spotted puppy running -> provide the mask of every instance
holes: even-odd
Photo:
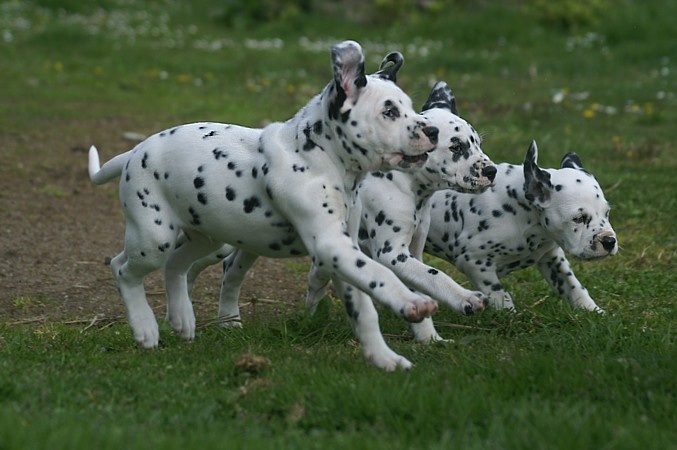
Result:
[[[136,342],[148,349],[159,345],[158,325],[144,293],[143,280],[150,272],[165,266],[169,321],[176,332],[186,339],[194,338],[195,319],[187,288],[186,273],[194,261],[217,250],[225,242],[248,254],[279,258],[309,254],[316,265],[337,284],[349,283],[393,309],[396,313],[410,321],[419,321],[437,311],[436,301],[411,291],[388,269],[362,253],[348,233],[348,205],[352,204],[351,192],[366,171],[421,168],[437,141],[438,130],[413,110],[410,99],[387,75],[367,76],[364,72],[364,57],[358,42],[346,41],[331,48],[334,78],[325,89],[286,123],[274,123],[261,130],[217,123],[200,123],[178,126],[153,135],[126,153],[116,156],[100,168],[96,148],[89,149],[89,177],[98,185],[120,176],[120,198],[126,219],[125,248],[110,263],[126,308]],[[389,370],[409,366],[388,348],[364,349],[365,355],[377,366]],[[355,326],[360,341],[373,330]],[[177,236],[183,231],[186,242],[177,248]]]
[[[427,101],[423,107],[423,115],[440,130],[437,149],[431,153],[422,170],[414,172],[374,172],[368,175],[359,186],[359,204],[355,211],[360,220],[359,234],[361,247],[375,259],[391,269],[409,286],[432,297],[462,314],[473,314],[484,309],[487,299],[482,293],[465,289],[444,273],[424,263],[422,259],[426,235],[430,221],[430,199],[435,192],[448,189],[465,192],[470,196],[484,191],[492,185],[497,172],[496,168],[481,149],[481,138],[472,125],[458,116],[455,97],[446,82],[438,82],[433,88]],[[309,277],[308,306],[312,311],[326,292],[326,281],[317,276],[313,268]],[[424,342],[442,340],[434,327],[431,319],[427,318],[419,323],[412,323],[412,330],[417,340]],[[353,297],[363,294],[354,291]]]
[[[431,223],[424,251],[451,262],[468,276],[474,286],[486,294],[494,307],[515,309],[512,297],[502,286],[500,278],[516,270],[536,265],[543,276],[554,290],[574,307],[603,312],[575,276],[564,252],[582,259],[589,260],[617,254],[618,250],[616,235],[609,221],[610,207],[595,177],[583,168],[580,158],[574,153],[566,153],[559,169],[542,169],[537,166],[538,149],[535,140],[529,148],[523,165],[499,164],[495,187],[479,195],[471,195],[449,191],[436,193],[432,198]]]

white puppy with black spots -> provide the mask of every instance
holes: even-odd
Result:
[[[422,170],[407,173],[395,171],[370,173],[359,185],[358,192],[360,219],[360,245],[371,257],[392,269],[405,284],[432,297],[462,314],[473,314],[484,309],[487,299],[482,293],[465,289],[445,274],[425,264],[422,259],[426,235],[430,221],[430,199],[435,192],[447,189],[470,193],[481,193],[492,185],[496,174],[496,168],[481,149],[481,138],[472,125],[458,116],[455,97],[446,82],[437,82],[421,112],[439,131],[437,149],[431,153]],[[307,305],[313,311],[325,293],[327,280],[317,276],[313,267],[309,279]],[[418,323],[412,323],[412,330],[416,339],[422,342],[442,340],[429,317]],[[353,297],[364,294],[354,292]]]
[[[610,207],[595,177],[583,168],[580,158],[574,153],[566,153],[559,169],[543,169],[537,166],[538,149],[535,140],[529,147],[523,165],[499,164],[495,186],[477,196],[449,191],[436,193],[432,199],[431,222],[425,247],[426,252],[451,262],[468,276],[474,287],[485,293],[493,307],[515,309],[512,297],[502,286],[500,279],[513,271],[535,265],[551,287],[574,307],[603,312],[574,274],[565,254],[569,254],[584,260],[590,260],[618,254],[618,241],[609,220]]]
[[[164,266],[168,301],[168,318],[174,330],[187,340],[194,337],[195,319],[188,291],[186,274],[193,262],[219,249],[224,242],[238,248],[249,259],[258,255],[278,258],[310,254],[312,261],[340,287],[347,283],[365,292],[410,321],[419,321],[437,311],[437,302],[406,287],[392,271],[371,259],[359,249],[349,231],[349,205],[353,204],[352,191],[367,171],[420,168],[437,142],[438,130],[430,125],[428,119],[413,111],[410,98],[385,74],[365,76],[363,51],[357,42],[346,41],[331,48],[334,78],[325,89],[286,123],[274,123],[261,130],[223,124],[199,123],[179,126],[154,135],[100,167],[96,148],[89,149],[89,177],[98,185],[120,176],[120,197],[126,221],[124,250],[111,261],[111,267],[126,308],[136,342],[149,349],[159,344],[158,324],[145,296],[143,278],[151,272]],[[369,338],[380,333],[361,321],[354,326],[366,357],[377,366],[389,370],[399,367],[408,368],[411,364],[377,341],[373,346]],[[349,308],[359,313],[363,305],[354,301]],[[179,232],[184,232],[185,242],[176,249]]]

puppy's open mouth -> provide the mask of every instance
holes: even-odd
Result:
[[[402,158],[402,163],[404,163],[408,165],[418,164],[422,164],[426,162],[428,158],[428,153],[422,153],[424,154],[416,155],[403,155]]]

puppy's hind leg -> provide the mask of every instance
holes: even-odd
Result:
[[[159,343],[159,331],[155,316],[146,298],[143,282],[145,276],[163,266],[176,235],[168,235],[164,236],[150,233],[144,234],[141,229],[128,222],[125,237],[125,249],[111,261],[111,268],[127,310],[128,319],[136,342],[144,348],[156,348]]]
[[[170,323],[175,333],[187,340],[194,339],[196,326],[195,317],[188,287],[188,273],[193,263],[207,256],[221,247],[222,243],[214,241],[204,235],[194,231],[184,232],[185,238],[180,246],[171,253],[165,265],[165,284],[168,303],[166,320]]]
[[[320,301],[327,293],[329,284],[330,278],[317,267],[317,265],[313,264],[308,275],[308,287],[306,297],[306,307],[309,311],[311,315],[314,314]]]
[[[239,309],[239,298],[242,285],[244,282],[246,274],[258,258],[257,256],[239,249],[237,249],[227,257],[224,262],[224,273],[220,296],[218,316],[223,327],[232,328],[240,328],[242,327]]]

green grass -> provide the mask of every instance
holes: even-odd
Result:
[[[669,1],[611,1],[598,20],[556,29],[525,12],[525,2],[470,7],[466,2],[451,2],[444,12],[367,25],[320,15],[308,21],[300,17],[248,27],[228,27],[218,18],[219,2],[135,2],[134,9],[119,1],[45,2],[0,1],[0,31],[9,30],[0,42],[0,134],[18,139],[38,127],[56,127],[82,119],[120,119],[139,125],[132,131],[151,133],[180,122],[211,120],[251,125],[288,118],[330,80],[328,45],[349,37],[365,44],[368,68],[373,71],[387,51],[400,49],[407,59],[398,81],[421,106],[432,80],[445,79],[456,92],[461,114],[485,135],[484,150],[496,161],[520,162],[531,139],[538,139],[541,166],[554,167],[566,151],[576,151],[605,188],[622,251],[615,258],[592,263],[573,262],[577,275],[608,314],[601,316],[574,311],[553,295],[535,270],[520,271],[504,280],[521,311],[516,315],[489,311],[473,317],[458,317],[444,310],[435,317],[441,333],[456,343],[426,346],[410,342],[403,323],[384,310],[381,324],[392,347],[417,365],[410,373],[384,374],[364,362],[340,307],[325,299],[316,318],[302,314],[257,319],[236,333],[211,326],[200,330],[195,343],[185,344],[163,327],[161,350],[146,353],[135,348],[127,324],[96,328],[60,324],[0,326],[0,448],[177,448],[194,447],[271,448],[584,448],[597,449],[676,448],[677,353],[674,342],[676,283],[674,261],[676,250],[677,89],[674,21],[677,5]],[[268,358],[271,365],[254,374],[235,367],[239,357],[250,353]],[[48,300],[24,293],[15,297],[17,308]],[[62,195],[58,184],[46,182],[35,189],[54,198]],[[3,150],[2,157],[17,160],[31,148],[26,143],[14,153]],[[465,278],[440,261],[434,261],[461,281]],[[281,42],[282,50],[252,48]],[[106,153],[107,142],[93,142]],[[308,41],[322,50],[308,50]]]

